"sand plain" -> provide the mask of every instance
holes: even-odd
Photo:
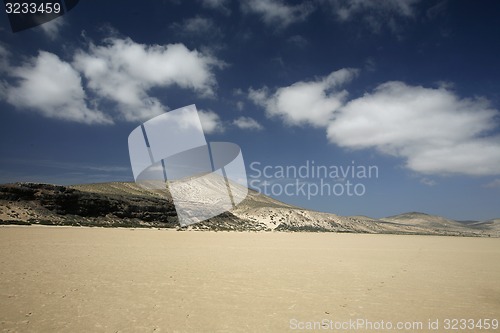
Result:
[[[316,233],[242,232],[205,232],[146,229],[117,229],[62,227],[24,227],[0,226],[0,329],[4,332],[272,332],[307,331],[310,324],[321,323],[323,331],[353,331],[353,329],[335,330],[335,324],[364,320],[374,325],[383,321],[390,324],[421,322],[422,326],[407,331],[443,332],[445,319],[500,319],[500,238],[461,238],[457,237]],[[382,332],[388,329],[369,329],[358,325],[358,332]],[[439,321],[438,331],[428,327],[428,321]]]

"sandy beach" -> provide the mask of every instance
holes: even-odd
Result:
[[[318,233],[236,232],[204,232],[145,229],[114,229],[58,227],[8,227],[0,227],[0,327],[3,332],[265,332],[305,331],[315,322],[321,322],[324,330],[337,331],[334,324],[358,320],[390,324],[421,322],[423,326],[412,331],[437,331],[429,328],[429,323],[438,321],[439,331],[444,331],[445,319],[500,319],[500,239],[447,237]],[[359,327],[358,331],[377,331]]]

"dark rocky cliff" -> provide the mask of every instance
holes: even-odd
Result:
[[[46,184],[26,183],[17,183],[13,184],[0,185],[0,224],[33,224],[87,226],[122,227],[147,227],[178,228],[177,214],[173,203],[168,199],[156,196],[129,194],[92,193],[75,189],[69,187]],[[196,224],[191,228],[198,229],[227,230],[263,230],[262,226],[238,218],[231,213],[227,212],[201,223]]]

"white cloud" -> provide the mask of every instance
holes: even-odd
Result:
[[[374,148],[385,154],[404,158],[409,169],[426,174],[441,174],[458,173],[472,175],[481,175],[500,174],[500,137],[486,134],[495,128],[495,117],[499,112],[490,108],[488,101],[481,99],[461,99],[452,92],[443,88],[434,89],[417,86],[409,86],[401,82],[387,82],[376,88],[374,92],[368,93],[361,97],[350,101],[336,112],[335,118],[328,127],[327,134],[329,140],[339,146],[353,149]]]
[[[195,17],[191,18],[185,20],[183,26],[185,31],[191,33],[199,33],[201,29],[202,30],[209,30],[213,28],[214,27],[214,23],[211,19],[205,18],[198,16]]]
[[[372,92],[346,102],[347,91],[340,90],[341,86],[353,78],[358,72],[352,69],[342,69],[322,78],[311,81],[300,81],[286,87],[279,88],[272,92],[269,88],[249,89],[248,98],[256,104],[264,108],[268,117],[280,117],[286,125],[310,125],[320,128],[326,128],[329,141],[341,147],[352,149],[366,149],[373,148],[383,154],[404,158],[406,167],[421,174],[441,174],[496,175],[500,174],[500,136],[498,132],[499,111],[491,107],[489,101],[483,98],[460,98],[448,86],[442,85],[438,88],[427,88],[419,86],[410,86],[402,82],[393,81],[381,84]],[[423,181],[426,185],[431,185],[432,181]]]
[[[263,129],[263,126],[260,124],[255,120],[253,118],[247,117],[242,116],[234,120],[233,123],[236,126],[241,129],[256,130],[258,131]]]
[[[369,72],[373,72],[376,71],[377,67],[375,60],[372,58],[370,57],[365,60],[365,64],[364,66],[365,70]]]
[[[234,96],[243,96],[245,94],[241,88],[236,88],[238,89],[233,89],[233,92],[232,92]]]
[[[217,10],[227,15],[231,13],[230,9],[228,7],[229,0],[200,0],[201,3],[203,7]]]
[[[214,57],[187,48],[182,44],[156,45],[145,45],[136,43],[128,38],[121,39],[113,37],[105,40],[104,45],[95,45],[90,42],[87,50],[77,50],[71,63],[62,60],[54,54],[41,51],[38,56],[21,66],[13,68],[9,62],[10,55],[7,49],[0,44],[0,71],[5,73],[9,80],[0,80],[0,97],[16,107],[30,109],[48,117],[89,124],[96,123],[111,123],[115,120],[136,121],[147,120],[168,110],[168,106],[162,104],[159,99],[149,94],[151,88],[165,88],[176,86],[196,92],[199,97],[214,97],[217,83],[213,72],[214,68],[224,65]],[[99,105],[106,105],[109,114],[105,114],[97,110]],[[86,80],[82,82],[82,74]]]
[[[196,16],[191,18],[186,19],[180,23],[176,23],[172,24],[171,28],[176,31],[181,35],[190,37],[195,36],[202,36],[206,38],[215,39],[222,37],[222,31],[215,23],[212,19],[207,18],[199,16]]]
[[[365,12],[375,12],[388,13],[403,16],[413,16],[415,10],[413,6],[421,0],[394,0],[376,1],[354,0],[330,0],[329,2],[333,5],[336,10],[336,13],[341,20],[350,20],[357,14]]]
[[[288,125],[303,125],[307,124],[318,127],[323,127],[328,125],[328,121],[332,119],[334,113],[343,103],[347,95],[347,91],[338,89],[344,84],[348,82],[357,74],[357,70],[351,69],[342,69],[331,73],[328,76],[311,81],[301,81],[286,87],[281,87],[271,94],[268,88],[254,89],[250,88],[248,98],[256,104],[264,107],[268,116],[273,117],[281,117]]]
[[[247,0],[242,3],[242,8],[243,12],[256,14],[260,16],[263,22],[269,25],[276,26],[279,28],[284,28],[291,24],[305,20],[312,12],[314,8],[310,3],[306,2],[295,5],[289,5],[280,0]]]
[[[205,133],[210,134],[216,133],[218,132],[222,132],[225,130],[221,120],[219,116],[214,112],[210,110],[204,111],[206,110],[198,110],[198,114],[201,122],[202,127]]]
[[[238,101],[237,103],[236,101],[236,108],[240,111],[242,111],[244,108],[244,103],[242,101]]]
[[[22,66],[14,68],[9,72],[10,76],[18,79],[17,85],[7,86],[6,97],[8,102],[17,107],[27,108],[36,111],[49,118],[53,118],[90,124],[96,123],[101,124],[107,124],[112,123],[112,120],[101,112],[87,107],[85,99],[85,93],[82,87],[80,74],[72,68],[70,64],[63,61],[54,54],[41,51],[38,56],[33,58],[27,63]]]
[[[65,17],[61,16],[51,21],[44,23],[39,26],[41,32],[46,35],[49,39],[54,40],[58,38],[61,29],[65,24],[64,18]]]
[[[73,63],[76,69],[82,72],[88,81],[88,87],[99,96],[106,98],[118,104],[118,110],[125,120],[132,121],[148,119],[167,110],[158,99],[148,95],[148,90],[154,87],[163,87],[176,86],[193,90],[203,97],[211,97],[215,96],[216,81],[213,72],[213,68],[222,66],[221,62],[209,55],[205,55],[195,50],[190,50],[182,44],[156,45],[147,45],[136,43],[130,39],[108,38],[105,44],[98,46],[91,44],[88,51],[81,50],[76,53]]]
[[[354,0],[330,0],[327,2],[331,5],[338,20],[342,22],[351,21],[362,19],[374,32],[380,31],[383,25],[387,25],[393,32],[397,32],[398,28],[397,20],[414,17],[415,13],[415,5],[421,0],[394,0],[376,1]]]

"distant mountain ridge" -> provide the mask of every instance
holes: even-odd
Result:
[[[0,224],[31,224],[116,227],[149,227],[185,229],[179,227],[176,211],[168,190],[146,190],[134,183],[114,182],[110,183],[86,184],[70,186],[30,183],[0,184]],[[423,213],[413,212],[377,219],[364,216],[353,216],[347,217],[334,214],[312,211],[287,204],[258,193],[250,189],[247,198],[233,210],[188,227],[187,229],[204,230],[265,231],[294,231],[407,234],[500,237],[500,219],[485,221],[457,221]]]

